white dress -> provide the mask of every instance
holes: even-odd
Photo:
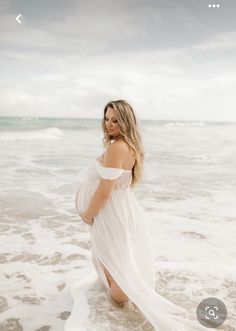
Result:
[[[186,331],[191,329],[185,327],[186,323],[183,323],[182,315],[187,312],[182,308],[177,306],[155,291],[155,262],[152,247],[152,239],[149,232],[149,228],[143,212],[135,195],[130,187],[132,176],[132,171],[123,169],[103,167],[99,161],[96,160],[88,170],[88,177],[86,181],[81,184],[77,192],[76,201],[76,206],[79,213],[86,211],[92,196],[98,186],[100,178],[113,180],[117,179],[115,187],[105,205],[94,218],[93,224],[87,226],[91,236],[92,248],[92,260],[98,276],[106,288],[110,289],[103,267],[104,266],[118,285],[128,297],[140,310],[146,318],[154,327],[158,331]],[[71,320],[66,323],[65,331],[72,331],[77,330],[78,326]],[[193,330],[204,330],[201,327]]]

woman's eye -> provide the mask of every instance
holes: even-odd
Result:
[[[117,123],[117,120],[113,120],[113,123]],[[108,121],[110,119],[105,118],[105,121]]]

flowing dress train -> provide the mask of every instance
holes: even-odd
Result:
[[[76,199],[76,206],[79,213],[86,210],[93,194],[96,190],[99,183],[100,178],[113,180],[116,179],[116,184],[106,204],[95,217],[92,225],[86,225],[91,236],[92,248],[92,260],[98,276],[106,288],[110,289],[103,267],[104,266],[118,285],[133,303],[137,306],[147,319],[154,327],[156,331],[189,331],[191,326],[195,330],[206,330],[198,322],[194,324],[193,322],[182,318],[187,313],[185,309],[176,305],[159,294],[155,290],[155,262],[152,241],[147,221],[139,203],[130,186],[132,177],[132,170],[128,170],[104,167],[98,160],[96,160],[88,170],[88,177],[86,181],[81,184],[77,192]],[[75,328],[67,328],[66,331],[74,331],[77,325],[74,325]]]

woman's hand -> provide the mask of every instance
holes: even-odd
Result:
[[[89,218],[87,217],[85,212],[83,212],[79,214],[83,221],[87,224],[92,225],[93,223],[93,218]]]

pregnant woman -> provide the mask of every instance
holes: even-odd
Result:
[[[125,100],[111,101],[105,106],[102,127],[104,134],[103,144],[106,148],[105,153],[96,160],[89,169],[87,180],[79,187],[76,198],[76,206],[79,214],[88,227],[91,236],[92,248],[92,259],[94,266],[101,281],[110,292],[111,298],[120,306],[124,305],[129,301],[136,305],[157,331],[180,331],[187,330],[179,320],[181,314],[184,313],[184,309],[173,304],[155,291],[155,265],[148,225],[142,210],[132,190],[142,177],[142,168],[144,155],[139,127],[132,107]],[[71,329],[67,327],[66,331],[76,330],[76,324]]]

